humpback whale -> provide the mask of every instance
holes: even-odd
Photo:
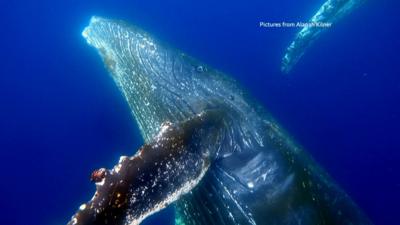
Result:
[[[295,38],[286,50],[285,54],[282,60],[281,71],[284,73],[289,73],[295,65],[305,53],[310,46],[318,39],[325,29],[324,27],[318,26],[306,26],[297,33]],[[329,23],[334,24],[343,17],[353,11],[365,2],[367,0],[328,0],[323,4],[317,12],[310,20],[310,24]]]
[[[161,42],[139,28],[122,21],[93,17],[83,32],[88,44],[97,49],[106,67],[128,103],[139,127],[145,143],[133,157],[122,157],[116,166],[110,170],[104,169],[96,170],[91,177],[96,184],[96,192],[90,201],[82,205],[67,225],[111,224],[116,225],[136,225],[152,214],[173,203],[175,207],[175,225],[242,225],[342,224],[351,225],[372,224],[355,203],[311,157],[307,152],[288,135],[265,109],[255,100],[233,79],[221,72]]]

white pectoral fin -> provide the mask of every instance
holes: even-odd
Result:
[[[300,25],[304,26],[296,35],[295,39],[294,39],[286,50],[285,54],[282,60],[281,71],[286,74],[289,73],[298,62],[305,53],[310,46],[320,37],[323,32],[328,29],[339,20],[346,15],[353,11],[365,2],[365,0],[327,0],[319,9],[316,14],[312,17],[308,23],[301,23]]]

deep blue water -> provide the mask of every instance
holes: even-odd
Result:
[[[105,69],[95,50],[89,47],[80,35],[92,15],[123,19],[140,26],[174,46],[231,75],[243,83],[255,98],[259,99],[296,140],[301,143],[353,198],[376,224],[397,225],[400,196],[400,37],[399,1],[370,1],[325,34],[309,51],[289,76],[283,76],[279,71],[281,56],[297,29],[261,29],[258,25],[259,21],[290,21],[307,20],[319,7],[324,0],[236,1],[194,1],[180,0],[168,2],[159,0],[133,1],[45,1],[0,1],[0,172],[0,225],[36,225],[65,224],[80,204],[92,196],[94,188],[88,177],[93,169],[113,166],[121,154],[130,155],[142,144],[135,124],[127,105]],[[172,214],[170,209],[149,220],[148,224],[172,224]]]

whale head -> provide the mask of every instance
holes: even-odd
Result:
[[[82,34],[89,44],[97,49],[110,73],[126,99],[138,124],[145,141],[151,140],[158,131],[164,121],[178,122],[202,112],[206,108],[223,105],[242,116],[244,111],[252,110],[237,83],[220,72],[198,61],[155,39],[151,35],[139,28],[121,21],[106,19],[99,17],[93,17],[89,25],[84,30]]]

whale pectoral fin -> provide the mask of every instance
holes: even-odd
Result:
[[[339,1],[335,0],[328,0],[323,4],[314,16],[310,19],[309,23],[302,28],[296,35],[295,39],[294,39],[286,50],[285,54],[282,60],[281,71],[286,74],[290,72],[307,50],[320,36],[326,28],[330,27],[339,20],[343,17],[350,13],[364,3],[367,0],[343,0]]]
[[[107,224],[115,225],[130,224],[140,224],[144,219],[166,207],[194,188],[206,174],[211,163],[208,145],[201,145],[197,143],[198,137],[209,134],[215,136],[219,121],[216,111],[212,110],[201,113],[178,124],[165,123],[153,141],[142,146],[134,156],[129,157],[123,156],[113,169],[109,170],[103,168],[92,172],[91,180],[96,183],[96,191],[92,199],[88,202],[83,204],[68,224],[73,225],[84,225]]]

